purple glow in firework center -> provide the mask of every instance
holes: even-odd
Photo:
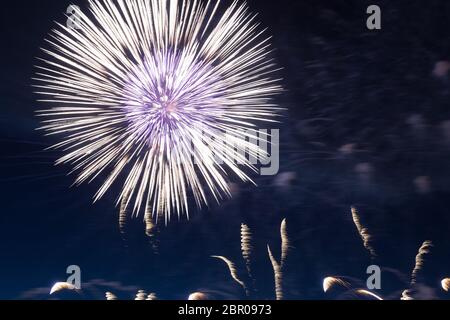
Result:
[[[141,126],[147,123],[148,127],[154,129],[166,125],[174,126],[176,121],[184,121],[184,123],[203,123],[206,118],[218,113],[222,108],[224,103],[223,94],[218,93],[214,86],[221,82],[221,77],[214,73],[213,67],[208,62],[184,53],[180,54],[170,49],[165,55],[155,54],[144,57],[145,63],[135,66],[134,72],[130,73],[129,78],[124,88],[124,95],[123,110],[132,127]]]

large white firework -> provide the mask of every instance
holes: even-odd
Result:
[[[210,195],[218,201],[230,195],[228,174],[232,173],[244,181],[252,181],[245,171],[256,170],[245,155],[260,156],[264,154],[242,131],[254,128],[259,121],[273,121],[279,109],[272,101],[273,96],[281,91],[278,80],[272,76],[275,66],[271,58],[269,41],[244,3],[235,2],[225,9],[217,2],[165,0],[91,0],[88,11],[76,10],[76,28],[60,25],[51,32],[48,41],[50,49],[43,49],[47,56],[38,67],[36,87],[44,102],[52,104],[49,109],[40,111],[44,123],[42,128],[50,135],[58,135],[62,141],[53,147],[66,151],[57,163],[70,163],[78,174],[76,185],[101,177],[105,180],[94,197],[95,202],[115,183],[123,184],[117,202],[133,208],[134,214],[150,210],[155,217],[163,213],[168,220],[173,213],[188,213],[189,199],[192,195],[198,207],[207,204]]]

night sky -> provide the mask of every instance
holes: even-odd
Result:
[[[244,293],[231,279],[225,265],[209,256],[222,255],[232,259],[244,272],[245,266],[240,255],[240,224],[247,223],[253,231],[255,243],[254,274],[258,289],[255,298],[274,299],[273,276],[266,248],[268,243],[279,256],[279,225],[286,217],[292,245],[285,272],[285,296],[289,299],[331,299],[344,296],[323,295],[322,280],[327,276],[347,276],[357,283],[365,283],[367,266],[375,263],[383,268],[381,296],[397,300],[407,287],[418,249],[424,240],[433,240],[434,247],[424,267],[418,299],[448,298],[440,287],[440,280],[450,276],[450,161],[450,1],[283,0],[273,1],[248,0],[251,11],[259,13],[259,19],[273,37],[274,56],[282,71],[284,93],[276,101],[286,109],[281,123],[281,168],[278,177],[253,177],[259,186],[238,184],[232,200],[193,213],[190,222],[183,219],[159,228],[157,253],[149,241],[141,218],[131,221],[124,236],[118,230],[118,210],[115,206],[116,187],[97,203],[91,203],[100,182],[71,187],[76,176],[68,176],[71,167],[53,165],[62,152],[45,150],[57,140],[35,130],[40,125],[34,111],[42,108],[32,87],[35,65],[45,38],[56,22],[65,22],[64,12],[71,2],[85,8],[88,1],[32,0],[3,3],[1,11],[0,88],[0,299],[48,299],[48,289],[57,281],[65,281],[68,265],[80,265],[83,281],[89,289],[83,298],[102,299],[105,291],[121,292],[123,298],[132,298],[139,288],[154,292],[163,299],[184,299],[192,292],[203,291],[218,299],[245,298]],[[371,261],[353,224],[350,209],[352,205],[358,206],[363,221],[373,236],[373,245],[378,254],[377,260]],[[366,8],[373,3],[382,8],[382,30],[370,31],[366,28]]]

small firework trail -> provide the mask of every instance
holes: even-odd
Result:
[[[290,245],[289,239],[287,233],[287,223],[286,219],[283,219],[280,230],[282,246],[281,247],[281,253],[282,251],[281,258],[281,266],[283,267],[285,263],[287,258]]]
[[[267,245],[267,250],[274,273],[275,285],[275,294],[277,300],[281,300],[284,298],[283,287],[283,270],[284,264],[276,260],[269,245]],[[242,223],[241,228],[241,249],[244,261],[248,266],[251,262],[250,258],[253,248],[251,245],[252,235],[250,228],[246,225]],[[213,256],[211,257],[220,259],[226,263],[233,279],[244,288],[247,296],[250,296],[249,288],[246,283],[238,278],[237,271],[235,264],[227,258],[220,256]],[[287,232],[287,223],[285,218],[280,227],[281,233],[282,243],[281,247],[282,255],[281,261],[286,259],[288,253],[289,243]],[[253,289],[256,289],[255,281],[247,267],[249,279],[253,280]]]
[[[231,196],[229,182],[231,173],[244,182],[252,181],[245,171],[257,171],[246,155],[261,159],[268,154],[249,140],[254,136],[242,134],[262,122],[274,122],[281,109],[273,102],[273,97],[281,92],[280,81],[272,76],[276,66],[270,56],[271,51],[269,41],[245,3],[234,2],[230,7],[222,9],[219,1],[153,0],[89,0],[89,11],[77,10],[77,28],[69,28],[60,24],[51,33],[47,41],[52,49],[42,49],[48,58],[42,59],[34,80],[41,101],[53,106],[38,113],[43,119],[43,130],[62,139],[52,148],[64,150],[65,154],[56,162],[71,164],[78,175],[75,185],[99,179],[104,180],[93,200],[98,201],[116,182],[122,185],[117,201],[117,206],[126,198],[126,207],[131,206],[134,216],[151,208],[153,215],[164,214],[167,222],[173,216],[189,215],[190,197],[194,199],[198,208],[207,205],[211,197],[217,202]]]
[[[367,228],[366,228],[361,224],[358,210],[354,207],[351,208],[351,209],[353,221],[363,242],[364,247],[368,250],[372,259],[376,257],[376,253],[370,243],[372,238]]]
[[[419,279],[419,275],[423,268],[425,261],[426,257],[431,253],[431,249],[433,246],[433,242],[428,240],[423,242],[423,243],[419,249],[415,259],[415,265],[411,275],[410,289],[407,289],[402,292],[401,300],[414,300],[413,292],[412,288],[417,284]]]
[[[147,211],[144,216],[146,228],[146,235],[151,238],[155,236],[155,232],[156,226],[153,220],[152,213],[149,211]]]
[[[139,290],[137,294],[136,293],[136,297],[135,300],[140,301],[145,301],[148,296],[148,294],[143,290]]]
[[[401,300],[407,301],[414,300],[414,299],[412,295],[412,291],[409,289],[407,289],[402,292]]]
[[[64,290],[75,291],[77,290],[75,286],[69,283],[65,282],[59,282],[55,284],[54,284],[50,291],[50,295]]]
[[[106,292],[105,297],[106,295],[106,300],[109,301],[114,301],[119,300],[117,296],[114,294],[110,292]]]
[[[208,295],[204,293],[200,292],[196,292],[191,294],[190,294],[188,298],[189,301],[195,301],[208,300]]]
[[[234,281],[240,285],[245,291],[247,296],[249,295],[249,292],[247,287],[245,283],[241,280],[240,280],[238,276],[236,267],[234,263],[230,260],[222,256],[212,256],[212,258],[220,259],[221,260],[226,263],[227,266],[229,270],[230,274]]]
[[[288,254],[289,244],[289,239],[287,233],[287,223],[286,219],[283,219],[280,229],[281,241],[281,262],[278,262],[275,258],[269,245],[268,246],[268,253],[272,266],[274,272],[275,286],[276,300],[283,300],[284,296],[283,291],[283,268]]]
[[[145,225],[145,231],[146,235],[150,240],[150,244],[152,247],[154,253],[157,254],[159,249],[158,246],[158,241],[157,237],[158,229],[157,225],[151,211],[147,210],[144,217]]]
[[[252,234],[249,227],[245,224],[241,224],[241,246],[242,256],[245,262],[247,270],[248,273],[250,278],[252,278],[251,265],[251,258],[252,250],[253,250],[251,242],[252,242]]]
[[[383,300],[383,298],[376,294],[368,290],[364,289],[354,289],[351,283],[345,280],[341,277],[328,277],[323,280],[323,289],[324,293],[329,292],[332,288],[336,287],[340,288],[344,295],[349,296],[356,298],[361,298],[366,300],[368,299]]]
[[[357,289],[356,291],[355,289],[355,294],[361,296],[365,298],[371,298],[377,300],[383,300],[383,298],[377,295],[370,291],[363,289]]]
[[[158,300],[158,298],[156,294],[155,293],[151,293],[147,296],[146,300],[149,301],[154,301]]]
[[[127,200],[128,202],[127,197],[124,197],[121,202],[119,210],[119,229],[121,234],[124,235],[125,235],[126,232],[126,228],[128,220],[128,213],[126,204]]]
[[[242,257],[245,263],[248,279],[252,280],[253,284],[252,289],[255,289],[255,280],[252,275],[251,268],[251,258],[253,247],[251,243],[252,241],[252,233],[249,227],[245,224],[241,224],[241,251]],[[220,256],[213,256],[211,257],[220,259],[226,263],[229,269],[230,273],[232,277],[239,285],[243,287],[247,296],[250,296],[250,290],[248,285],[243,281],[238,278],[237,271],[235,264],[230,260],[224,257]]]

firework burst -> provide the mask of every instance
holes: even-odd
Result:
[[[42,129],[62,139],[54,148],[62,149],[66,154],[56,164],[70,164],[78,174],[76,185],[105,177],[93,201],[100,199],[116,183],[123,185],[116,201],[132,208],[134,214],[150,210],[154,216],[164,214],[167,220],[174,214],[189,213],[189,199],[192,195],[198,207],[207,204],[210,197],[218,201],[230,196],[229,175],[233,174],[243,181],[252,181],[246,171],[257,170],[243,154],[258,157],[266,155],[241,132],[254,128],[259,121],[274,121],[279,109],[272,101],[273,96],[281,91],[279,80],[272,77],[275,67],[271,58],[269,42],[245,3],[234,2],[229,8],[223,8],[219,3],[175,0],[90,0],[88,13],[77,10],[77,29],[59,25],[49,36],[50,49],[42,49],[48,56],[42,62],[35,78],[41,101],[51,104],[50,108],[39,112],[44,122]],[[238,160],[232,162],[231,154]]]

